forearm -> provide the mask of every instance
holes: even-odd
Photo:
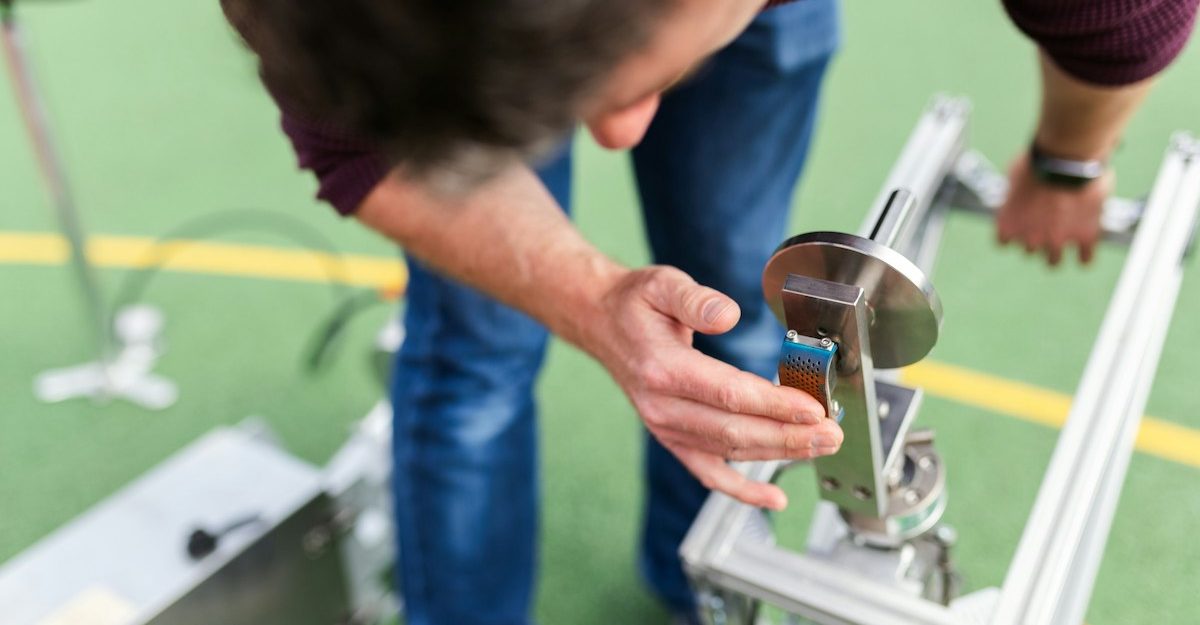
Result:
[[[1042,61],[1043,104],[1036,137],[1040,147],[1054,156],[1088,160],[1106,157],[1116,144],[1129,117],[1148,91],[1151,79],[1171,63],[1183,49],[1191,33],[1200,0],[1002,0],[1014,24],[1038,44]]]
[[[1132,84],[1117,86],[1099,86],[1086,83],[1067,74],[1043,53],[1041,57],[1042,92],[1041,112],[1035,136],[1036,143],[1043,150],[1055,156],[1082,160],[1107,158],[1118,142],[1127,123],[1150,89],[1153,79],[1145,79]]]
[[[356,212],[357,219],[395,241],[409,253],[442,272],[536,318],[556,334],[598,357],[602,342],[594,339],[594,325],[603,296],[627,271],[588,243],[570,222],[545,188],[528,168],[516,167],[460,197],[442,197],[392,174],[371,191]]]
[[[700,285],[677,269],[658,267],[631,270],[621,267],[584,241],[531,171],[517,167],[493,179],[459,200],[436,196],[394,174],[375,186],[355,212],[359,220],[403,245],[407,251],[441,271],[539,319],[554,332],[597,357],[623,389],[650,432],[704,484],[753,505],[783,509],[787,498],[777,486],[750,481],[725,464],[724,459],[807,459],[836,452],[843,433],[816,400],[795,388],[777,386],[765,379],[703,355],[692,346],[693,332],[724,333],[738,321],[737,305],[726,296]]]

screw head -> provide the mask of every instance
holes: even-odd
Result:
[[[935,531],[935,538],[943,545],[947,547],[952,547],[957,543],[958,539],[957,531],[952,527],[944,525],[939,525]]]
[[[828,348],[833,345],[833,341],[830,338],[826,337],[820,340],[820,345],[824,348]]]
[[[786,339],[789,341],[794,342],[798,341],[799,335],[797,331],[793,330],[788,330],[786,334]]]

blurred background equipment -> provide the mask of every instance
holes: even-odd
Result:
[[[394,616],[400,607],[391,590],[394,553],[390,483],[391,461],[391,407],[382,400],[356,425],[348,439],[323,469],[289,454],[263,421],[251,418],[234,427],[218,427],[0,567],[0,623],[51,625],[295,625],[303,623],[342,625],[377,623]],[[378,350],[393,354],[403,337],[394,320],[379,334]]]
[[[846,434],[840,453],[814,461],[820,499],[803,552],[777,546],[767,514],[718,493],[709,497],[681,550],[709,624],[738,625],[761,623],[762,605],[776,606],[788,614],[787,621],[832,624],[1056,625],[1083,621],[1176,301],[1200,208],[1200,141],[1182,133],[1173,137],[1143,211],[1139,202],[1113,199],[1105,209],[1106,239],[1132,241],[1129,255],[1048,470],[1003,585],[961,595],[962,580],[950,556],[959,534],[941,522],[947,506],[947,465],[935,448],[932,430],[911,430],[921,398],[921,389],[897,384],[894,369],[921,361],[938,340],[943,305],[929,280],[948,209],[961,206],[988,215],[1000,207],[1006,179],[967,147],[968,102],[938,96],[920,119],[857,235],[829,232],[808,233],[785,240],[764,270],[763,292],[787,330],[780,362],[781,383],[820,390]],[[789,465],[779,462],[740,463],[740,470],[753,479],[774,482]]]
[[[175,383],[151,371],[161,351],[158,339],[163,325],[163,313],[144,305],[119,310],[111,317],[106,309],[102,290],[87,255],[85,233],[62,160],[50,126],[49,115],[25,48],[23,33],[18,24],[13,0],[0,0],[0,30],[6,63],[21,117],[33,146],[38,166],[50,196],[60,230],[68,246],[70,262],[83,300],[83,313],[94,334],[96,360],[80,365],[43,372],[34,381],[34,392],[40,400],[51,403],[84,396],[99,401],[122,398],[148,409],[161,410],[175,404],[178,394]]]

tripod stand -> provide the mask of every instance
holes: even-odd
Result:
[[[94,269],[87,259],[85,237],[63,164],[50,130],[47,113],[25,49],[21,31],[15,17],[14,0],[0,0],[0,41],[20,113],[34,149],[38,167],[48,190],[60,229],[68,246],[71,266],[84,300],[84,311],[93,334],[97,359],[80,365],[42,372],[34,381],[35,396],[46,403],[88,396],[98,402],[120,397],[149,409],[165,409],[176,401],[178,392],[174,383],[150,371],[161,353],[159,335],[163,321],[160,311],[148,306],[131,306],[120,311],[110,320]]]

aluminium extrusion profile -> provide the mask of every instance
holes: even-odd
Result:
[[[1136,435],[1180,287],[1183,258],[1189,250],[1200,201],[1200,141],[1180,133],[1172,140],[1141,219],[1122,218],[1119,228],[1105,226],[1107,239],[1124,237],[1139,222],[1128,257],[1083,376],[1069,419],[1064,427],[1003,587],[979,591],[945,606],[921,598],[897,586],[881,583],[839,562],[776,547],[763,512],[716,493],[709,498],[680,549],[687,570],[701,595],[720,595],[745,603],[766,602],[818,623],[892,625],[912,623],[974,625],[1048,625],[1081,621],[1088,603]],[[963,180],[955,180],[955,168],[944,168],[947,159],[964,159],[966,103],[937,99],[918,124],[884,186],[884,200],[890,188],[915,188],[918,198],[932,198],[917,206],[920,223],[898,239],[899,247],[925,269],[932,265],[948,201],[963,199]],[[769,482],[784,465],[778,462],[734,463],[749,478]],[[996,198],[984,198],[972,210],[996,209]],[[879,200],[863,224],[874,224],[883,205]],[[1129,202],[1121,200],[1117,207],[1126,215]],[[751,622],[753,610],[740,622]],[[944,181],[930,174],[941,171]]]
[[[1079,622],[1085,612],[1121,486],[1181,284],[1183,263],[1195,225],[1200,196],[1200,141],[1182,133],[1175,136],[1168,149],[1085,371],[1011,566],[1005,580],[994,623],[1030,625]]]

